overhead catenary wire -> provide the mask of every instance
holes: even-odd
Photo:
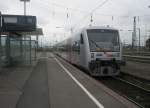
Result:
[[[109,0],[106,0],[103,2],[91,11],[91,13],[92,13],[107,3]]]
[[[106,0],[104,1],[96,7],[91,11],[89,12],[90,11],[85,11],[81,9],[75,8],[71,8],[68,6],[63,5],[55,2],[47,1],[45,1],[50,3],[41,2],[43,1],[39,0],[36,0],[43,4],[47,6],[44,6],[50,11],[53,13],[53,11],[56,16],[57,12],[57,8],[56,10],[51,10],[50,8],[48,9],[49,4],[52,4],[55,8],[55,6],[59,8],[62,8],[64,9],[64,12],[65,13],[61,12],[61,13],[66,15],[64,16],[68,18],[65,18],[67,21],[67,22],[72,20],[72,14],[73,16],[75,12],[79,12],[87,15],[82,18],[77,20],[76,20],[75,24],[73,21],[71,25],[72,27],[73,28],[74,28],[79,25],[82,24],[81,22],[87,19],[88,17],[89,19],[92,13],[92,20],[94,20],[93,14],[94,12],[94,15],[101,15],[101,17],[105,17],[106,16],[111,17],[109,18],[113,21],[117,18],[121,18],[119,17],[126,18],[132,18],[136,15],[125,15],[109,14],[96,12],[96,10],[103,6],[103,5],[109,1],[110,0]],[[147,16],[146,17],[150,16],[150,15],[138,15],[141,19],[142,21],[142,17],[143,17]],[[60,10],[63,11],[62,9]],[[67,13],[66,11],[67,8]]]
[[[66,5],[53,1],[54,2],[46,0],[45,2],[41,1],[42,0],[37,0],[41,5],[38,6],[42,7],[41,6],[47,9],[45,10],[48,11],[51,13],[55,12],[54,13],[54,15],[57,15],[53,19],[60,18],[62,19],[62,17],[57,17],[58,14],[59,16],[62,15],[64,19],[64,22],[67,22],[63,24],[65,25],[66,24],[66,28],[67,26],[69,30],[72,27],[77,27],[77,26],[82,24],[84,27],[84,25],[88,20],[89,22],[89,18],[92,17],[92,23],[94,19],[94,23],[92,24],[97,24],[96,19],[97,21],[96,17],[97,17],[99,22],[100,18],[105,17],[109,18],[110,19],[105,19],[110,21],[110,20],[114,21],[115,25],[115,27],[119,28],[123,28],[130,27],[130,29],[133,25],[132,22],[132,18],[135,16],[139,16],[138,22],[139,20],[140,24],[141,27],[141,24],[145,24],[145,22],[143,20],[146,18],[144,17],[149,18],[150,16],[150,15],[146,14],[147,15],[139,14],[135,15],[131,14],[133,15],[127,13],[125,14],[120,14],[120,15],[116,13],[117,14],[105,13],[103,11],[99,12],[101,5],[103,6],[105,3],[106,1],[106,3],[110,0],[106,0],[102,3],[101,3],[96,7],[92,10],[91,11],[85,10],[83,9],[85,8],[78,8],[69,6],[71,5]],[[81,14],[80,17],[75,17],[72,15],[78,15],[76,14]],[[56,8],[55,9],[51,9],[50,6],[50,5],[54,5],[52,6]],[[123,23],[127,20],[131,22],[129,24],[127,23]],[[61,14],[59,11],[61,8]],[[73,18],[76,18],[74,21]],[[42,5],[45,5],[45,7],[43,6]],[[82,19],[82,17],[83,17],[85,18]],[[85,17],[83,16],[86,15]],[[86,21],[84,20],[87,19]],[[65,26],[61,26],[64,27],[65,27]],[[93,14],[92,12],[93,10]],[[81,21],[80,19],[81,18]]]
[[[49,1],[46,1],[57,7],[62,8],[65,10],[67,9],[71,11],[72,12],[78,12],[86,14],[87,12],[87,14],[91,14],[91,12],[85,10],[74,8],[69,7],[64,5],[53,2],[53,3]],[[132,17],[136,16],[143,17],[150,17],[150,15],[123,15],[111,14],[107,14],[96,12],[94,12],[94,14],[106,16],[108,16],[113,17],[111,16],[116,17]],[[45,3],[40,0],[38,1],[42,3],[45,5],[49,6],[49,4]],[[56,12],[56,11],[55,10],[55,12]]]
[[[79,23],[80,25],[81,21],[85,20],[88,16],[89,18],[89,15],[93,14],[94,10],[95,11],[107,3],[109,0],[105,0],[105,1],[99,4],[96,8],[92,9],[93,10],[89,13],[91,14],[88,14],[82,18],[79,22],[72,27],[73,28],[75,28]]]
[[[67,9],[72,12],[77,12],[87,14],[91,14],[91,12],[84,10],[76,8],[72,8],[64,5],[53,2],[47,1],[48,2],[54,6],[56,6],[56,7],[64,9],[64,11]],[[114,15],[101,13],[96,12],[95,14],[99,14],[105,16],[118,16],[120,15],[116,15],[112,14]],[[47,6],[49,6],[49,4],[41,1],[42,0],[37,1]],[[128,16],[124,16],[122,17],[126,17]]]

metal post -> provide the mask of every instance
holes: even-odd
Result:
[[[2,19],[2,16],[0,11],[0,62],[1,61],[2,49],[2,42],[1,41],[2,41],[1,37],[2,27],[2,21],[1,23]]]
[[[24,57],[23,52],[23,39],[22,38],[24,37],[21,37],[20,40],[20,54],[21,58],[20,58],[23,62],[24,58],[23,55]]]
[[[134,38],[133,38],[134,36],[134,32],[132,32],[132,50],[134,47]]]
[[[24,15],[26,15],[26,1],[24,1]]]
[[[140,50],[140,28],[138,28],[139,34],[139,52]]]
[[[22,54],[27,52],[26,51],[26,39],[25,35],[23,36],[22,35],[21,42],[21,50],[22,62],[23,60],[24,56],[23,58],[24,54]],[[26,16],[26,0],[22,1],[24,2],[24,16]],[[24,37],[25,43],[24,47],[25,45],[24,49],[25,47],[25,52],[23,52],[23,45],[22,41],[23,43],[23,39]],[[25,58],[26,56],[26,54],[25,54]]]
[[[31,0],[21,0],[19,1],[24,2],[24,16],[26,16],[26,2],[29,2]],[[20,49],[21,47],[20,51],[21,49],[21,55],[23,59],[23,45],[22,40],[23,42],[23,37],[21,37],[21,44],[20,42],[21,46]],[[26,42],[26,35],[24,35],[24,39]]]
[[[10,42],[10,34],[11,36],[10,32],[6,38],[6,56],[8,63],[6,64],[7,66],[11,64],[12,60],[11,62],[11,53],[10,49],[11,51]]]
[[[136,16],[134,16],[133,27],[132,42],[132,47],[133,49],[136,45]]]
[[[25,47],[24,46],[25,50],[26,50],[26,38],[24,34],[21,39],[21,56],[22,56],[22,58],[23,58],[23,53],[26,53],[26,51],[25,52],[23,52],[23,43],[22,42],[23,42],[23,37],[25,41],[25,45],[24,45]],[[24,16],[26,16],[26,0],[23,1],[24,2]],[[25,54],[25,57],[26,57],[26,54]],[[22,60],[23,60],[23,59]]]
[[[1,37],[2,27],[2,16],[0,11],[0,65],[1,63],[2,51],[2,41]]]
[[[39,38],[37,34],[36,36],[36,40],[37,50],[39,46],[38,40],[39,42]]]
[[[31,39],[31,35],[30,37],[30,65],[32,62],[32,46]]]
[[[39,42],[38,44],[39,39],[38,35],[36,35],[35,48],[35,61],[37,58],[37,53],[39,46]]]
[[[21,0],[19,1],[24,2],[24,15],[26,15],[26,2],[29,2],[31,0]]]
[[[37,42],[35,40],[35,49],[34,47],[35,51],[35,57],[34,57],[36,61],[37,57],[37,47],[36,46]]]

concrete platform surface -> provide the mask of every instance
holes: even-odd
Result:
[[[32,73],[32,74],[27,82],[24,87],[24,91],[18,102],[16,108],[136,108],[138,107],[125,99],[119,96],[107,88],[103,85],[97,82],[93,79],[87,76],[87,75],[63,60],[59,58],[56,58],[53,54],[49,53],[45,53],[47,54],[42,54],[46,57],[42,57],[37,64],[37,65]]]
[[[16,108],[49,108],[49,102],[48,85],[48,80],[46,68],[47,67],[46,64],[46,60],[44,59],[39,59],[39,60],[30,77],[26,83],[24,87],[23,94],[21,95],[19,100],[16,106]]]
[[[0,108],[15,108],[16,104],[19,99],[20,95],[21,96],[23,89],[23,87],[26,81],[29,77],[32,71],[33,66],[20,66],[22,67],[18,66],[20,67],[16,67],[6,68],[0,69]]]

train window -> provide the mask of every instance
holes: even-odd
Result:
[[[80,40],[81,44],[84,44],[83,37],[82,33],[80,36]]]

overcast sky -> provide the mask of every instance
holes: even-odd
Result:
[[[44,32],[44,40],[43,38],[44,43],[52,42],[52,41],[56,40],[53,33],[56,33],[56,37],[58,41],[61,38],[58,34],[65,32],[63,31],[67,32],[71,27],[80,28],[78,27],[88,26],[90,23],[90,14],[92,10],[104,2],[106,0],[30,0],[30,1],[27,5],[27,14],[29,15],[33,15],[37,16],[38,24],[38,26],[43,28]],[[91,25],[96,25],[104,26],[109,25],[119,29],[125,30],[120,32],[122,40],[128,42],[126,43],[131,43],[131,32],[128,31],[129,29],[133,29],[133,16],[139,16],[139,20],[137,20],[137,27],[141,27],[142,37],[142,41],[144,41],[146,33],[145,31],[149,30],[150,20],[150,8],[147,7],[150,5],[150,0],[107,0],[107,2],[102,6],[96,9],[93,13],[93,24]],[[23,14],[23,3],[18,0],[0,0],[0,11],[4,14]],[[64,27],[62,28],[55,28],[57,27]]]

